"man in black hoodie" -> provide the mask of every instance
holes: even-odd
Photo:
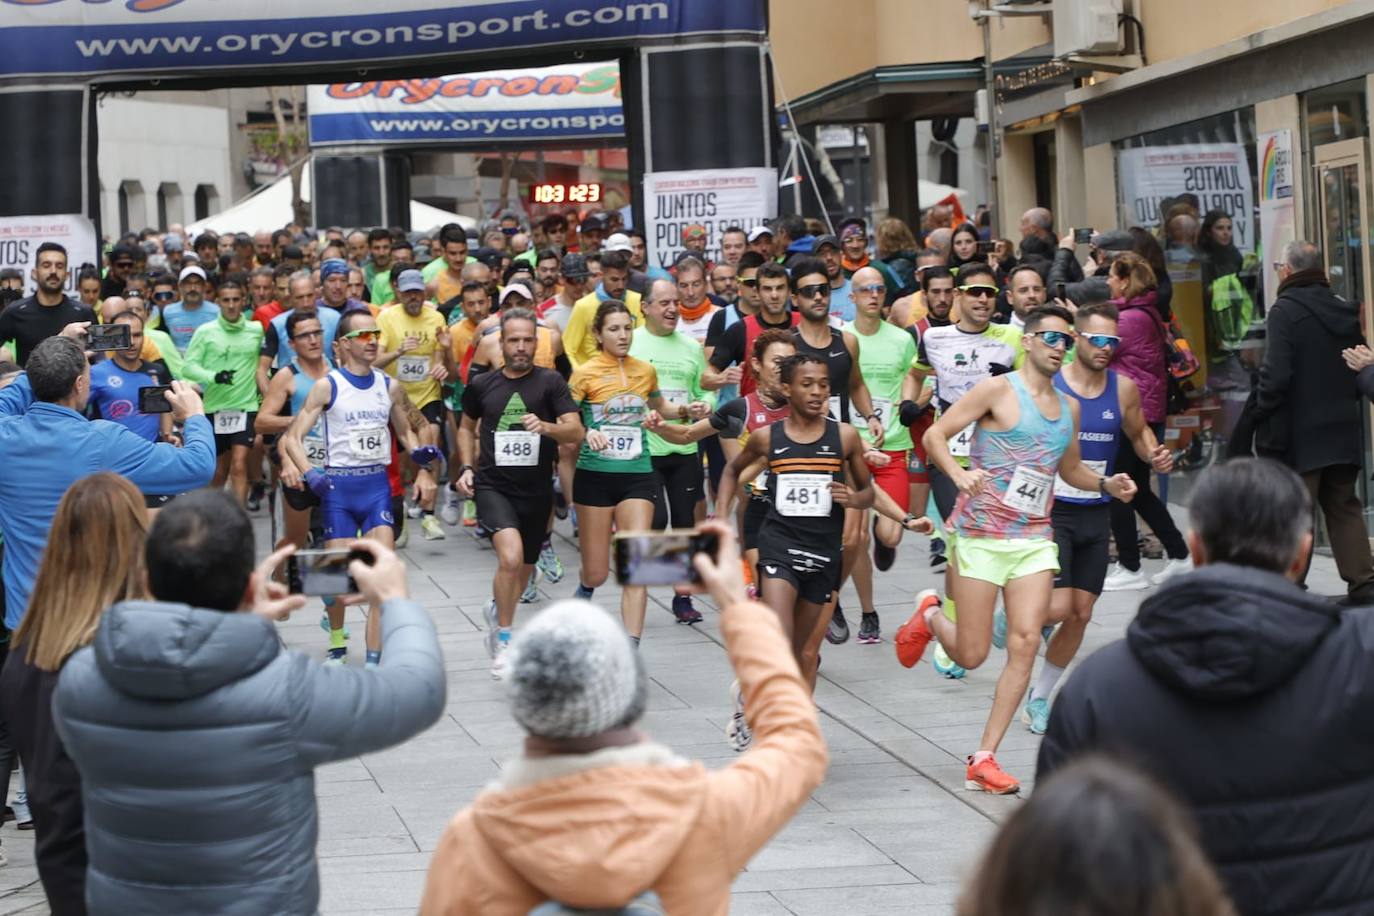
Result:
[[[1285,247],[1279,271],[1279,295],[1267,318],[1267,345],[1254,412],[1256,454],[1282,462],[1301,475],[1315,505],[1322,510],[1339,574],[1345,580],[1351,603],[1374,604],[1374,566],[1356,482],[1362,468],[1363,438],[1356,375],[1341,359],[1342,351],[1363,344],[1358,304],[1335,295],[1324,272],[1321,252],[1313,243],[1298,240]]]
[[[1210,469],[1201,476],[1191,496],[1190,552],[1198,569],[1173,578],[1143,602],[1124,639],[1087,658],[1064,686],[1055,704],[1039,754],[1037,783],[1078,755],[1096,750],[1114,753],[1140,764],[1174,790],[1193,810],[1204,843],[1239,911],[1248,915],[1292,913],[1357,914],[1374,913],[1374,826],[1374,739],[1367,724],[1374,715],[1374,608],[1343,609],[1295,584],[1309,561],[1311,497],[1299,476],[1275,462],[1244,457]]]

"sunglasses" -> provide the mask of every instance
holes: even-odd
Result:
[[[153,301],[164,302],[176,301],[176,294],[173,292],[157,292],[152,295]]]
[[[296,340],[306,340],[314,338],[323,338],[323,330],[315,330],[317,331],[300,332],[291,339]],[[374,332],[361,331],[347,336],[351,337],[360,334],[372,333]]]
[[[797,287],[797,292],[800,297],[807,298],[817,298],[823,295],[829,295],[831,288],[828,282]]]
[[[1080,335],[1080,339],[1087,342],[1096,348],[1115,348],[1119,346],[1120,340],[1119,336],[1100,334],[1093,334],[1089,335]]]
[[[996,298],[1000,292],[999,288],[992,286],[978,285],[958,286],[959,291],[966,295],[977,298]]]
[[[1062,346],[1067,347],[1071,341],[1073,336],[1070,332],[1051,330],[1033,332],[1032,336],[1039,337],[1046,345],[1052,348],[1057,349]]]
[[[877,283],[875,284],[870,284],[854,287],[855,291],[860,293],[875,294],[885,293],[886,288],[884,284]]]
[[[740,278],[737,282],[741,285],[752,288],[757,287],[758,283],[757,278]]]
[[[343,335],[345,339],[357,339],[366,342],[374,341],[378,339],[380,335],[380,331],[376,329],[360,329]]]

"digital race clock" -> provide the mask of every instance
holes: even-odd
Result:
[[[535,183],[530,185],[530,202],[534,204],[550,204],[573,203],[579,204],[600,202],[602,198],[602,186],[598,183]]]

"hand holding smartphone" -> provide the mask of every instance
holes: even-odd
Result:
[[[298,551],[287,557],[287,575],[288,589],[291,594],[318,596],[329,596],[355,594],[359,591],[357,584],[348,571],[349,564],[354,560],[359,560],[368,565],[373,565],[374,559],[371,553],[354,548],[307,550]]]
[[[692,530],[669,532],[619,532],[613,539],[616,577],[618,584],[636,586],[684,586],[701,584],[701,578],[692,559],[699,553],[705,553],[714,558],[719,551],[719,536],[711,531]]]
[[[87,329],[88,349],[97,352],[106,352],[127,350],[131,345],[131,329],[129,324],[105,324],[101,325],[93,325]]]

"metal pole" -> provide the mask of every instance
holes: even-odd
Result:
[[[989,222],[992,238],[1000,238],[998,219],[998,161],[1001,146],[997,114],[996,93],[991,34],[991,0],[984,0],[984,13],[981,19],[983,46],[988,141],[986,145],[989,198],[987,202],[989,209]]]

